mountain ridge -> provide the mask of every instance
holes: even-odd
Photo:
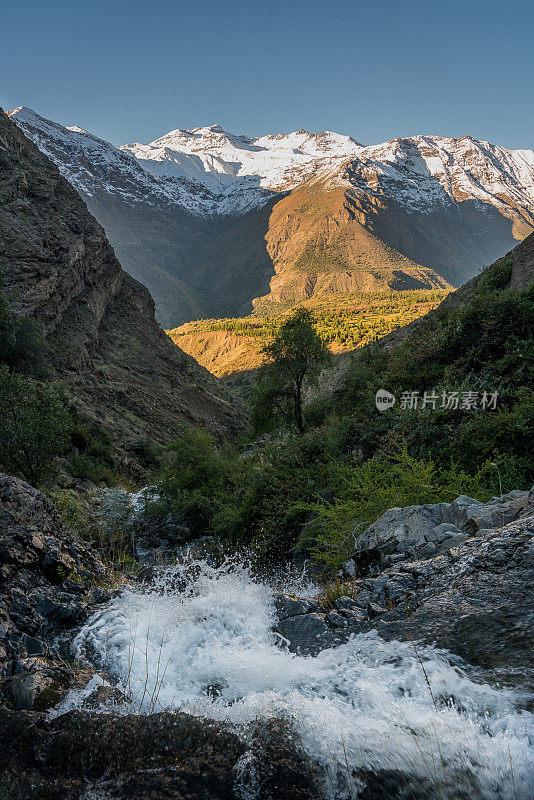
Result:
[[[534,150],[511,150],[466,136],[456,139],[425,135],[395,139],[387,143],[365,146],[348,136],[329,132],[313,134],[303,130],[253,138],[228,133],[217,125],[171,131],[150,143],[114,146],[75,127],[63,128],[22,107],[11,113],[14,120],[55,163],[84,199],[104,227],[122,263],[133,276],[148,286],[155,300],[159,319],[166,328],[201,317],[220,317],[250,314],[260,297],[277,303],[281,289],[285,302],[299,302],[304,289],[295,290],[295,269],[302,258],[322,264],[324,241],[336,256],[325,271],[340,273],[336,281],[326,281],[325,292],[335,292],[338,283],[358,287],[379,274],[390,259],[381,257],[390,252],[402,271],[407,267],[411,277],[425,271],[440,280],[432,286],[459,285],[514,246],[534,228]],[[290,206],[295,208],[305,192],[314,194],[317,206],[328,206],[327,194],[339,196],[336,210],[317,219],[314,213],[299,213],[302,248],[294,248],[294,264],[278,261],[272,245],[281,216]],[[376,259],[367,264],[368,276],[363,280],[357,244],[370,235]],[[346,246],[351,234],[347,228],[336,240],[333,231],[349,207],[354,242]],[[289,227],[281,232],[281,239],[293,238],[294,211],[284,217]],[[313,282],[320,285],[325,269],[319,267]],[[395,288],[389,279],[381,282],[385,292]]]

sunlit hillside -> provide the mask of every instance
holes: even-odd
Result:
[[[328,344],[332,353],[344,353],[360,347],[422,316],[435,308],[449,292],[445,290],[407,290],[400,292],[352,293],[325,299],[304,301],[296,307],[310,307],[315,315],[317,331]],[[218,377],[238,378],[238,374],[256,369],[262,361],[261,351],[268,339],[273,336],[287,315],[294,312],[295,307],[282,315],[265,317],[258,315],[241,318],[211,319],[187,323],[167,332],[173,341]]]

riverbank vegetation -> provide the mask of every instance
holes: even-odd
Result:
[[[261,561],[281,559],[302,549],[331,572],[350,552],[354,537],[386,509],[398,505],[451,500],[463,492],[483,501],[512,489],[527,488],[533,480],[534,404],[534,289],[517,293],[509,289],[511,262],[503,261],[490,268],[460,303],[448,303],[416,324],[403,339],[370,345],[355,352],[341,389],[300,406],[299,414],[272,414],[274,404],[260,388],[252,403],[252,427],[241,444],[221,443],[204,431],[184,427],[163,457],[145,440],[140,451],[149,481],[156,484],[159,499],[149,504],[148,513],[180,513],[193,535],[216,535],[229,548],[250,547]],[[3,299],[0,308],[1,353],[0,390],[2,394],[0,466],[37,484],[51,484],[58,460],[73,478],[106,486],[118,482],[111,441],[100,424],[84,419],[46,372],[45,346],[36,328],[17,340],[17,331],[24,330]],[[269,359],[264,370],[295,411],[292,381],[282,386],[289,353],[275,345],[287,332],[301,325],[312,348],[311,369],[301,378],[300,393],[324,361],[324,342],[312,313],[299,311],[260,339]],[[378,410],[374,399],[378,390],[387,390],[397,401],[387,411]],[[38,467],[26,465],[24,447]]]

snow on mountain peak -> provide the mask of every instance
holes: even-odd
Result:
[[[365,147],[351,137],[330,131],[312,133],[305,129],[287,133],[269,134],[255,138],[230,133],[217,124],[189,129],[175,129],[147,144],[137,142],[116,147],[75,125],[67,128],[45,119],[26,107],[20,107],[9,113],[17,123],[58,166],[71,183],[88,194],[101,190],[122,196],[126,201],[179,206],[197,215],[240,214],[263,205],[275,193],[291,190],[307,179],[319,177],[356,193],[361,192],[392,199],[415,211],[430,212],[439,204],[475,200],[534,219],[534,150],[511,150],[465,135],[453,138],[421,134]]]

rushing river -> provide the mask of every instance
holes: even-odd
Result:
[[[358,797],[358,784],[347,787],[349,771],[397,770],[409,776],[431,780],[444,800],[457,795],[458,786],[464,786],[469,798],[527,800],[534,796],[534,716],[520,709],[520,696],[473,681],[442,652],[418,647],[419,660],[411,643],[385,642],[372,633],[355,636],[347,643],[309,658],[291,654],[272,630],[276,617],[271,587],[253,579],[246,567],[227,564],[216,569],[198,561],[167,569],[149,590],[131,586],[90,619],[77,636],[75,647],[101,668],[108,668],[131,699],[131,708],[144,713],[178,708],[198,716],[242,725],[259,718],[290,716],[311,762],[320,765],[326,795],[332,798]]]

